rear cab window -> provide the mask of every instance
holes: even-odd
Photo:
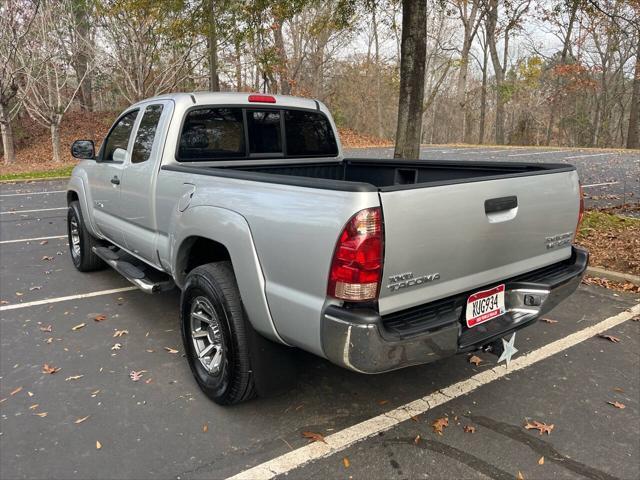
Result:
[[[197,107],[187,112],[182,128],[176,158],[183,162],[265,158],[290,158],[338,156],[337,142],[328,118],[322,112],[294,109],[236,107]]]

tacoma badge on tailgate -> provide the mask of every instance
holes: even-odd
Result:
[[[401,274],[388,276],[390,284],[386,287],[392,291],[396,291],[403,288],[419,285],[435,281],[440,279],[440,274],[438,273],[428,274],[414,278],[414,274],[411,272]]]

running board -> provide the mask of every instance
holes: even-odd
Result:
[[[150,267],[121,249],[117,250],[107,247],[92,247],[93,252],[107,264],[119,273],[130,282],[146,293],[151,294],[169,290],[175,286],[173,280],[166,274],[158,271]]]

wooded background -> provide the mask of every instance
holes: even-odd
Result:
[[[34,120],[51,131],[53,161],[60,161],[60,126],[68,112],[79,109],[90,112],[113,112],[139,100],[167,92],[203,90],[254,91],[309,96],[327,103],[339,126],[381,138],[396,140],[396,156],[416,158],[418,143],[479,143],[638,148],[640,95],[640,0],[224,0],[0,0],[0,119],[5,164],[15,161],[15,135],[23,121]]]

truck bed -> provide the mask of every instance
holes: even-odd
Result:
[[[186,172],[236,178],[273,183],[279,183],[316,188],[361,191],[390,191],[516,177],[547,174],[575,170],[571,164],[553,164],[502,162],[427,161],[423,160],[415,161],[384,159],[363,159],[357,158],[331,162],[313,162],[264,165],[238,165],[218,167],[192,164],[167,166],[162,168]]]

